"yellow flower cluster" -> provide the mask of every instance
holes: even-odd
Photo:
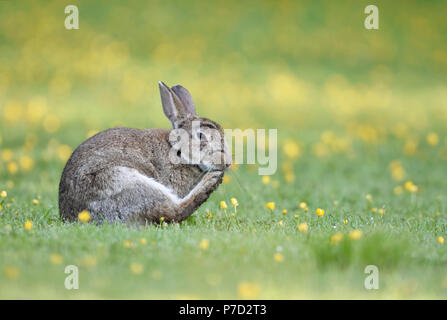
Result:
[[[407,190],[409,192],[413,193],[417,192],[419,188],[411,181],[406,181],[408,182],[405,182],[404,186],[405,190]]]
[[[299,205],[300,209],[306,212],[308,211],[308,207],[306,202],[300,202]]]
[[[27,172],[33,169],[35,164],[34,159],[30,155],[26,154],[16,154],[10,149],[3,149],[1,152],[1,160],[6,163],[6,168],[9,174],[14,175],[21,169],[25,172]],[[23,148],[26,149],[26,147]]]
[[[317,208],[316,211],[316,215],[317,213],[318,217],[323,217],[325,213],[325,210],[320,208]]]
[[[360,230],[351,230],[348,235],[349,239],[354,240],[352,241],[358,240],[363,236],[363,232]],[[344,237],[343,233],[339,232],[334,234],[333,234],[330,239],[331,244],[337,244],[342,241]]]

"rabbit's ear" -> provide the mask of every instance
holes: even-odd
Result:
[[[166,116],[171,122],[174,128],[178,128],[178,122],[182,119],[186,117],[186,111],[181,100],[177,96],[167,85],[160,81],[159,84],[160,94],[162,102],[163,109]]]
[[[195,106],[191,95],[189,91],[185,88],[179,85],[176,85],[171,88],[174,92],[180,99],[187,112],[195,115]]]

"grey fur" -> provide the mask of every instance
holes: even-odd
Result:
[[[176,86],[175,91],[160,82],[160,91],[165,114],[171,120],[173,127],[186,130],[192,138],[192,120],[200,121],[200,125],[216,128],[220,134],[221,140],[208,142],[221,150],[219,163],[214,155],[206,155],[200,165],[175,164],[170,161],[168,156],[171,146],[169,139],[170,130],[158,129],[147,129],[141,130],[126,128],[114,128],[101,132],[82,143],[72,154],[63,171],[59,187],[59,209],[61,218],[65,221],[76,221],[79,212],[86,210],[90,212],[92,220],[100,223],[104,221],[143,224],[160,221],[161,216],[167,222],[179,222],[185,219],[199,207],[221,183],[224,172],[231,164],[231,155],[226,144],[222,128],[214,122],[196,115],[191,97],[188,91],[182,87]],[[164,188],[170,189],[173,195],[166,193]],[[183,100],[190,105],[185,107]],[[182,97],[176,96],[177,91]]]

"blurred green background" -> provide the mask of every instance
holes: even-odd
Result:
[[[1,297],[161,297],[258,298],[337,297],[340,291],[347,297],[372,297],[362,288],[363,266],[374,256],[392,269],[388,289],[373,297],[437,297],[446,295],[447,281],[444,269],[447,251],[438,238],[447,234],[446,214],[447,106],[447,3],[443,1],[373,1],[379,8],[380,30],[366,30],[364,8],[372,1],[218,1],[0,1],[0,188],[9,194],[1,203],[0,260]],[[181,84],[192,92],[198,113],[229,128],[277,128],[280,165],[275,177],[261,179],[249,165],[233,169],[222,186],[196,216],[180,226],[151,227],[146,231],[121,228],[63,225],[58,219],[57,188],[62,168],[74,148],[94,133],[115,126],[145,128],[170,126],[161,109],[157,84],[160,80],[172,85]],[[63,276],[61,262],[85,260],[93,282],[78,296],[61,288]],[[341,227],[346,237],[353,230],[363,229],[363,241],[335,249],[329,239]],[[70,3],[79,7],[80,30],[66,30],[64,7]],[[138,243],[139,236],[156,245],[148,252],[121,253],[123,240]],[[217,216],[219,202],[232,196],[236,196],[241,204],[236,218],[226,211]],[[187,281],[180,269],[191,262],[214,271],[208,281],[194,289],[194,283],[200,283],[203,270],[189,270]],[[134,279],[135,267],[127,266],[135,259],[153,283],[149,289]],[[212,257],[192,253],[205,238],[217,247]],[[279,242],[284,250],[283,270],[272,256]],[[220,261],[234,261],[238,268],[226,274]],[[161,269],[171,270],[172,279],[159,283]],[[317,206],[326,208],[326,221],[315,217]],[[300,232],[295,227],[302,222],[309,223],[309,232]],[[266,201],[277,202],[274,214],[265,209]],[[32,231],[23,229],[24,221],[33,221]],[[412,268],[397,269],[393,259]],[[60,277],[54,281],[52,268],[59,269]],[[123,276],[113,285],[108,282],[119,274]],[[298,205],[307,202],[308,212]],[[376,213],[381,208],[386,208],[386,214]]]

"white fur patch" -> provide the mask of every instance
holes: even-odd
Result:
[[[154,189],[158,190],[169,198],[175,203],[179,203],[181,200],[171,189],[153,179],[146,176],[142,174],[135,169],[124,167],[115,167],[119,171],[116,183],[121,185],[119,187],[121,190],[127,186],[134,186],[135,182],[139,182],[147,185]]]

